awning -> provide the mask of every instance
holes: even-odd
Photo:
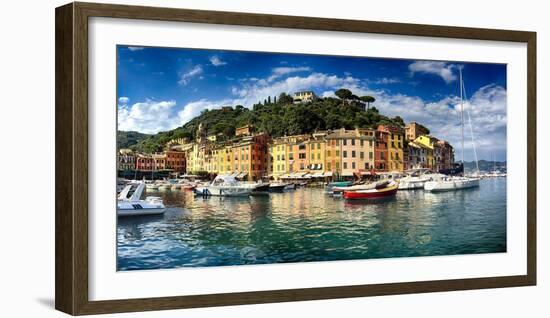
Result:
[[[311,176],[311,177],[316,178],[320,177],[324,177],[324,174],[322,172],[318,172],[312,175]]]
[[[351,172],[344,172],[340,175],[344,177],[351,177],[355,175]]]

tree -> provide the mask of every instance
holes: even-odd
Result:
[[[403,118],[399,116],[394,116],[396,117],[392,118],[392,121],[398,124],[402,127],[406,126],[405,125]]]
[[[343,89],[338,89],[335,93],[335,95],[339,97],[343,102],[344,106],[346,103],[346,99],[350,99],[353,95],[351,91],[347,89],[341,88]]]
[[[376,99],[374,97],[370,96],[366,95],[368,96],[362,96],[360,99],[363,101],[367,103],[367,110],[370,109],[370,103],[374,103]]]
[[[280,104],[291,104],[293,103],[293,99],[292,96],[289,95],[283,92],[283,93],[280,94],[278,99]]]

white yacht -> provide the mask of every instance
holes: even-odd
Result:
[[[165,212],[165,207],[161,198],[159,197],[149,196],[142,200],[140,199],[145,187],[145,182],[141,181],[137,186],[134,192],[128,197],[134,185],[130,184],[125,187],[118,196],[117,209],[117,216],[133,216],[150,215],[161,214]]]
[[[464,169],[462,175],[463,176],[443,177],[431,181],[427,181],[424,185],[425,190],[434,192],[441,191],[447,191],[479,187],[479,177],[468,177],[464,175]],[[463,100],[465,97],[465,90],[462,75],[462,69],[459,69],[460,73],[460,89],[461,123],[461,134],[462,156],[462,164],[464,164],[464,109]],[[469,120],[473,147],[477,169],[477,175],[479,175],[479,168],[473,135],[473,131],[471,125],[471,121]],[[469,111],[468,116],[469,118]]]
[[[439,178],[443,177],[443,174],[435,173],[429,169],[425,168],[421,168],[417,169],[412,169],[406,172],[406,176],[400,179],[399,180],[399,190],[406,190],[423,189],[426,182]]]
[[[209,185],[203,186],[197,186],[194,190],[196,195],[209,196],[249,196],[256,187],[256,184],[250,184],[242,183],[237,180],[233,176],[229,175],[218,175]]]
[[[460,176],[443,176],[443,177],[427,182],[423,185],[425,190],[434,192],[441,191],[447,191],[479,187],[479,178],[466,177]]]

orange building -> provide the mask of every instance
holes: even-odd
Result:
[[[351,177],[363,171],[367,171],[372,169],[375,163],[374,150],[374,131],[367,129],[360,129],[351,130],[339,129],[326,136],[326,171],[337,173],[345,177]]]
[[[375,130],[375,142],[374,153],[375,157],[374,162],[374,166],[375,170],[380,171],[388,171],[388,140],[389,132],[381,130]]]
[[[268,167],[268,146],[270,138],[266,133],[259,134],[242,137],[234,141],[229,154],[230,166],[239,179],[242,179],[252,181],[256,181],[267,175]]]
[[[185,153],[181,151],[172,150],[168,150],[164,152],[165,160],[165,168],[180,173],[185,173],[186,169],[186,160]]]

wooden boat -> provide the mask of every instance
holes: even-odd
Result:
[[[380,184],[377,184],[374,188],[370,189],[349,190],[345,191],[343,195],[345,199],[352,199],[350,200],[359,199],[377,199],[391,197],[396,195],[399,186],[399,182],[391,180]]]

